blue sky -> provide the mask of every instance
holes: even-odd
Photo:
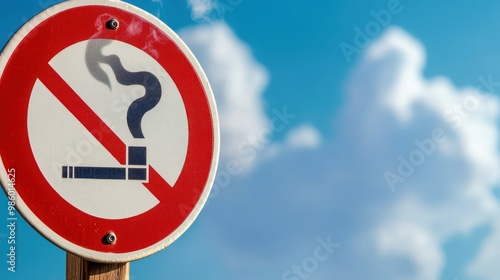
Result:
[[[180,34],[200,60],[214,89],[221,117],[222,147],[219,174],[207,206],[192,227],[175,243],[160,253],[132,263],[131,279],[307,279],[400,279],[497,280],[500,239],[499,208],[500,156],[498,152],[500,104],[494,82],[500,79],[499,2],[405,0],[361,1],[289,1],[285,2],[234,0],[204,1],[136,0],[131,3],[157,16]],[[6,263],[0,268],[0,279],[64,279],[64,254],[23,222],[18,230],[18,265],[16,273],[8,273]],[[1,11],[0,46],[27,20],[55,1],[5,2]],[[364,30],[369,26],[382,26],[366,36],[370,44],[356,46],[357,28]],[[238,175],[225,177],[228,163],[235,160],[245,167]],[[283,130],[272,130],[271,122],[285,111],[291,116],[282,123]],[[346,58],[341,48],[344,43],[356,47],[360,52]],[[4,230],[0,231],[0,256],[8,254]],[[253,147],[254,155],[242,154],[237,147],[247,143]],[[336,246],[330,251],[320,246],[329,240]],[[377,24],[375,15],[385,15],[383,24]],[[259,136],[270,131],[270,139],[259,140]],[[318,259],[317,248],[325,255]],[[0,206],[8,202],[2,196]],[[6,210],[0,218],[6,220]]]

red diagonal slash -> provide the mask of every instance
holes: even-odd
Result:
[[[82,124],[104,147],[122,165],[126,165],[126,145],[100,118],[63,79],[50,65],[45,70],[40,72],[39,79],[48,89]],[[160,201],[164,200],[168,191],[172,188],[158,173],[150,164],[149,171],[150,182],[142,184]]]

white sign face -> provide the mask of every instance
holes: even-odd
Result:
[[[217,112],[213,95],[207,79],[194,56],[176,34],[152,15],[120,1],[81,0],[64,2],[38,15],[15,35],[2,54],[0,62],[0,104],[9,104],[8,108],[0,112],[0,131],[6,135],[0,142],[0,183],[7,188],[9,184],[8,170],[16,171],[17,208],[27,221],[44,236],[65,250],[93,261],[104,262],[126,262],[148,256],[170,245],[192,224],[207,200],[215,175],[219,153],[219,133]],[[18,77],[19,73],[25,73],[22,82]]]
[[[93,44],[89,41],[82,41],[63,50],[48,63],[73,90],[122,141],[130,146],[147,147],[147,160],[170,186],[174,186],[183,168],[187,152],[188,136],[188,124],[185,108],[180,93],[172,79],[156,60],[137,48],[123,42],[97,39]],[[90,215],[106,219],[121,219],[128,218],[144,213],[157,205],[159,201],[139,180],[69,180],[61,176],[63,166],[108,167],[120,167],[121,165],[99,141],[67,107],[58,100],[42,81],[37,80],[31,94],[28,112],[28,131],[32,150],[38,165],[50,184],[64,199],[77,208]],[[96,57],[102,53],[88,53],[89,46],[103,46],[102,51],[92,47],[92,51],[101,51],[104,56],[116,55],[120,58],[124,68],[131,72],[147,71],[154,74],[160,81],[163,92],[160,102],[150,111],[145,114],[141,124],[144,138],[136,139],[131,135],[127,122],[127,113],[133,102],[145,95],[145,87],[141,85],[126,86],[119,83],[109,65],[101,65],[106,77],[109,77],[109,85],[95,79],[89,71],[85,60],[86,56]],[[53,151],[47,156],[47,150]]]

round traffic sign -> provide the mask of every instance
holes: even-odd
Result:
[[[4,104],[0,114],[0,182],[6,191],[15,172],[16,207],[29,223],[44,236],[63,249],[91,260],[102,262],[124,262],[138,259],[157,252],[171,244],[193,223],[207,199],[215,176],[219,151],[219,131],[215,101],[207,79],[195,57],[177,35],[154,16],[121,1],[102,1],[82,0],[65,2],[42,12],[17,32],[5,48],[0,59],[0,104]]]

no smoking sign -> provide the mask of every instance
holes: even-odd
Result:
[[[0,62],[0,102],[3,106],[0,116],[0,181],[5,189],[8,185],[7,170],[16,170],[17,208],[29,223],[47,238],[63,249],[91,260],[103,262],[125,262],[148,256],[168,246],[190,226],[206,202],[215,176],[219,150],[219,135],[217,114],[213,95],[207,80],[196,59],[178,36],[159,20],[143,11],[118,1],[84,1],[66,2],[49,9],[36,17],[18,32],[4,49]]]

